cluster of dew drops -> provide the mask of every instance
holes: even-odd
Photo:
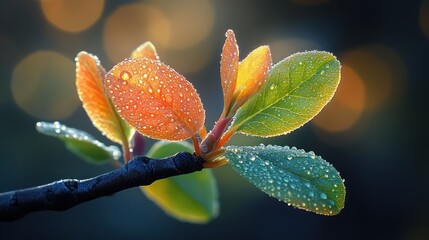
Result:
[[[97,140],[92,136],[85,132],[72,128],[70,128],[63,124],[57,121],[53,123],[41,122],[37,122],[36,127],[37,131],[44,134],[56,137],[81,141],[90,143],[99,147],[107,151],[112,155],[115,160],[119,159],[121,155],[121,152],[118,147],[113,145],[109,146],[105,146],[104,144]]]
[[[256,186],[269,195],[287,203],[289,205],[304,209],[309,209],[319,212],[332,214],[335,203],[323,192],[310,182],[316,179],[325,179],[330,180],[338,178],[340,175],[329,173],[334,173],[332,165],[327,162],[313,152],[306,152],[302,149],[269,145],[265,146],[262,143],[260,146],[250,147],[237,147],[233,146],[229,147],[227,152],[231,152],[228,157],[234,168],[242,169],[242,175],[256,185]],[[336,194],[341,188],[340,183],[335,183],[331,194]],[[318,169],[314,169],[310,160],[318,161],[323,164]]]

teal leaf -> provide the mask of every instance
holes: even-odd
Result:
[[[248,146],[242,147],[231,146],[226,149],[225,157],[229,160],[234,170],[265,193],[298,208],[324,215],[337,215],[344,206],[345,196],[345,186],[339,174],[333,166],[312,152],[306,152],[303,150],[299,150],[294,147],[266,146],[260,146],[252,147]]]
[[[267,137],[285,134],[298,128],[313,118],[330,100],[333,96],[336,90],[340,80],[340,62],[331,54],[326,52],[316,51],[307,52],[294,54],[278,63],[274,66],[269,75],[265,84],[258,94],[253,97],[242,106],[237,112],[235,116],[232,128],[236,128],[238,132],[255,136]]]
[[[159,180],[148,186],[142,186],[141,189],[149,199],[153,201],[170,216],[182,221],[194,223],[207,223],[218,215],[219,211],[218,195],[217,184],[214,175],[210,169],[203,169],[202,171],[189,174],[172,177],[165,179]],[[172,142],[158,141],[149,151],[147,156],[154,158],[162,158],[170,156],[182,151],[193,152],[193,146],[187,142]]]
[[[121,155],[119,148],[115,146],[107,146],[95,139],[94,137],[87,133],[78,129],[70,128],[58,122],[51,123],[43,122],[39,122],[36,124],[36,128],[40,133],[58,138],[63,141],[68,149],[76,155],[90,163],[97,164],[105,163],[114,160],[118,160]]]

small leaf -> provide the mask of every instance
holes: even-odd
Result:
[[[210,169],[204,169],[202,171],[184,175],[172,177],[165,179],[159,180],[148,186],[142,186],[141,188],[148,198],[152,200],[168,214],[180,220],[195,223],[205,223],[216,217],[219,211],[218,196],[216,180]],[[153,145],[147,156],[154,158],[161,158],[169,156],[182,151],[193,152],[193,146],[186,142],[165,142],[161,141]]]
[[[327,52],[311,51],[310,52],[298,53],[291,56],[285,59],[274,66],[269,75],[266,83],[261,90],[238,110],[233,123],[232,127],[243,133],[256,136],[268,137],[285,134],[301,126],[313,118],[330,100],[334,94],[339,83],[340,77],[340,63],[334,56]]]
[[[121,62],[112,68],[107,74],[105,80],[106,89],[119,115],[143,135],[156,139],[175,141],[182,140],[189,138],[199,131],[203,126],[205,118],[205,113],[200,98],[193,86],[186,79],[171,68],[155,60],[144,58],[137,59],[128,59]]]
[[[114,142],[121,144],[129,140],[132,135],[134,130],[128,126],[122,120],[117,114],[113,106],[104,91],[103,80],[105,75],[105,71],[101,65],[97,57],[85,52],[80,52],[76,58],[76,84],[79,97],[83,104],[85,110],[95,127],[101,131],[105,136]]]
[[[159,57],[156,50],[155,46],[150,42],[146,42],[142,44],[132,52],[131,57],[132,58],[147,58],[155,60],[159,60]]]
[[[266,80],[270,67],[271,69],[272,62],[270,50],[268,46],[262,46],[252,51],[239,65],[238,70],[237,82],[234,95],[236,95],[238,102],[241,98],[245,101],[251,96],[258,92],[264,84]]]
[[[224,100],[224,104],[225,108],[228,108],[231,102],[233,95],[235,89],[238,71],[239,57],[239,50],[235,36],[234,32],[232,30],[228,30],[225,35],[226,39],[222,51],[220,69],[221,83],[223,92]],[[224,109],[225,112],[229,109]]]
[[[298,208],[325,215],[337,215],[344,206],[345,196],[345,186],[339,174],[333,166],[312,152],[307,153],[302,150],[294,148],[275,146],[262,146],[253,147],[237,147],[233,146],[226,149],[226,157],[230,162],[234,170],[261,190],[271,196],[279,199]]]
[[[120,158],[121,154],[120,150],[115,146],[107,146],[97,140],[89,134],[83,131],[72,128],[67,127],[63,125],[58,122],[51,123],[43,122],[38,122],[36,125],[36,129],[41,133],[47,135],[59,138],[63,141],[68,149],[75,154],[88,162],[92,163],[97,164],[105,163],[112,160],[117,160]]]

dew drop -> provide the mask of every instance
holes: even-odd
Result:
[[[125,81],[129,80],[131,77],[132,76],[128,71],[124,70],[120,73],[120,78]]]
[[[325,71],[323,69],[320,74],[320,75],[324,75],[325,73]]]
[[[270,90],[274,90],[276,87],[277,86],[273,83],[270,87]]]
[[[321,193],[320,196],[322,199],[327,199],[327,195],[325,193]]]

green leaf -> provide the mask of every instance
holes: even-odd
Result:
[[[298,208],[325,215],[337,215],[344,206],[345,196],[345,186],[339,174],[333,166],[312,152],[307,153],[302,150],[294,148],[275,146],[270,145],[266,146],[261,145],[256,147],[244,146],[246,147],[227,147],[225,155],[230,162],[234,170],[246,179],[264,192],[271,196],[283,201]]]
[[[40,133],[51,136],[56,137],[63,141],[68,149],[76,155],[90,163],[97,164],[105,163],[114,160],[118,160],[121,155],[119,148],[115,146],[107,146],[97,140],[89,134],[83,131],[76,129],[67,127],[59,122],[50,123],[44,122],[39,122],[36,124],[36,128]]]
[[[298,128],[313,118],[330,100],[333,96],[339,83],[340,77],[340,63],[334,56],[327,52],[313,51],[294,54],[278,63],[272,69],[264,86],[259,93],[246,102],[237,112],[232,127],[237,129],[238,132],[256,136],[268,137],[285,134]]]
[[[205,223],[216,217],[219,211],[217,184],[214,175],[210,169],[203,169],[202,171],[189,174],[172,177],[156,181],[149,186],[142,186],[141,188],[148,198],[153,201],[169,215],[182,221],[196,223]],[[187,142],[171,142],[159,141],[151,148],[147,155],[148,157],[157,158],[163,158],[183,151],[192,152],[194,147]]]

